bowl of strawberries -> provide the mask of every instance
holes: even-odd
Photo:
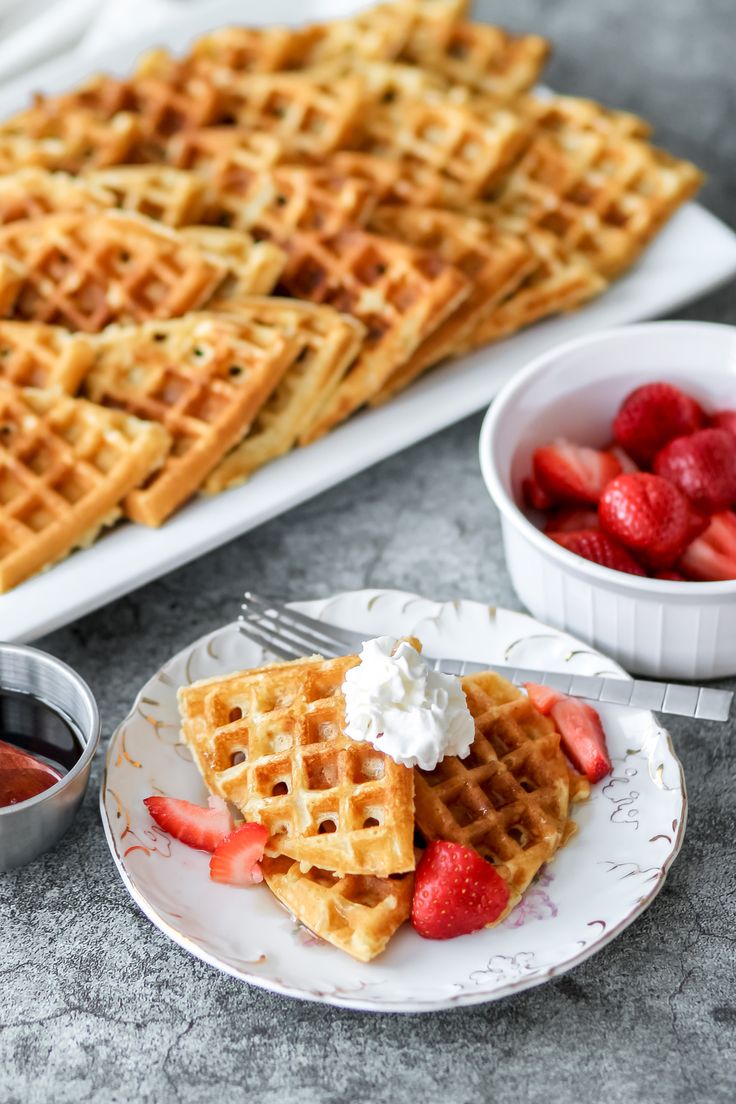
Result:
[[[480,458],[485,483],[501,514],[506,563],[517,595],[535,617],[587,640],[634,672],[660,678],[707,679],[736,673],[736,328],[708,323],[664,322],[631,326],[586,337],[555,348],[534,361],[501,391],[489,410],[481,431]]]

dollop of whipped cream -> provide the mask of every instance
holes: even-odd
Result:
[[[397,642],[394,637],[384,636],[364,642],[359,664],[348,671],[342,687],[345,701],[346,735],[357,741],[365,741],[401,764],[431,770],[447,755],[466,756],[474,739],[474,724],[459,679],[432,669],[408,641]]]

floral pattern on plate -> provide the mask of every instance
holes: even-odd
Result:
[[[301,929],[264,888],[239,889],[210,882],[207,856],[169,839],[152,824],[142,799],[156,792],[205,803],[206,790],[180,737],[176,693],[180,684],[262,663],[264,654],[231,624],[201,638],[174,657],[144,685],[131,711],[111,738],[101,792],[101,812],[107,838],[121,877],[134,899],[157,927],[192,954],[231,975],[275,992],[356,1009],[417,1012],[494,1000],[539,983],[575,966],[615,937],[651,903],[682,843],[687,804],[683,775],[668,734],[647,711],[600,706],[614,765],[613,775],[593,789],[591,800],[574,811],[580,830],[535,881],[516,910],[498,927],[446,942],[424,941],[406,924],[382,956],[369,965],[358,963]],[[617,672],[615,664],[566,635],[544,627],[526,615],[469,601],[439,603],[403,592],[367,589],[294,606],[334,624],[363,630],[367,636],[416,634],[429,653],[589,674]]]

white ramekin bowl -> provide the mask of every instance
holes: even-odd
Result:
[[[480,437],[480,462],[487,489],[500,512],[506,562],[517,595],[534,617],[585,639],[633,672],[663,678],[700,680],[736,674],[736,581],[700,583],[654,580],[612,571],[568,552],[538,530],[520,509],[522,479],[530,473],[533,450],[561,435],[581,444],[602,447],[611,441],[611,422],[622,399],[636,387],[654,380],[668,380],[694,396],[707,409],[736,408],[736,327],[706,323],[656,322],[607,331],[558,346],[532,362],[501,391],[486,414]]]

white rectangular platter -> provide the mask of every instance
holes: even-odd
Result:
[[[289,455],[263,469],[246,485],[211,499],[195,500],[155,532],[129,523],[115,529],[89,548],[0,597],[0,641],[30,641],[128,592],[256,526],[488,404],[505,381],[530,360],[553,345],[597,330],[664,315],[707,293],[736,275],[736,234],[697,204],[689,204],[672,220],[635,268],[599,299],[574,314],[543,322],[502,342],[436,370],[385,407],[362,413],[321,441]],[[273,0],[255,12],[231,0],[206,6],[208,10],[188,19],[184,10],[175,27],[97,55],[47,64],[0,93],[0,118],[25,105],[32,90],[51,91],[69,87],[96,71],[127,72],[140,52],[155,43],[177,50],[203,30],[230,22],[294,23],[340,15],[351,9],[341,0]]]

